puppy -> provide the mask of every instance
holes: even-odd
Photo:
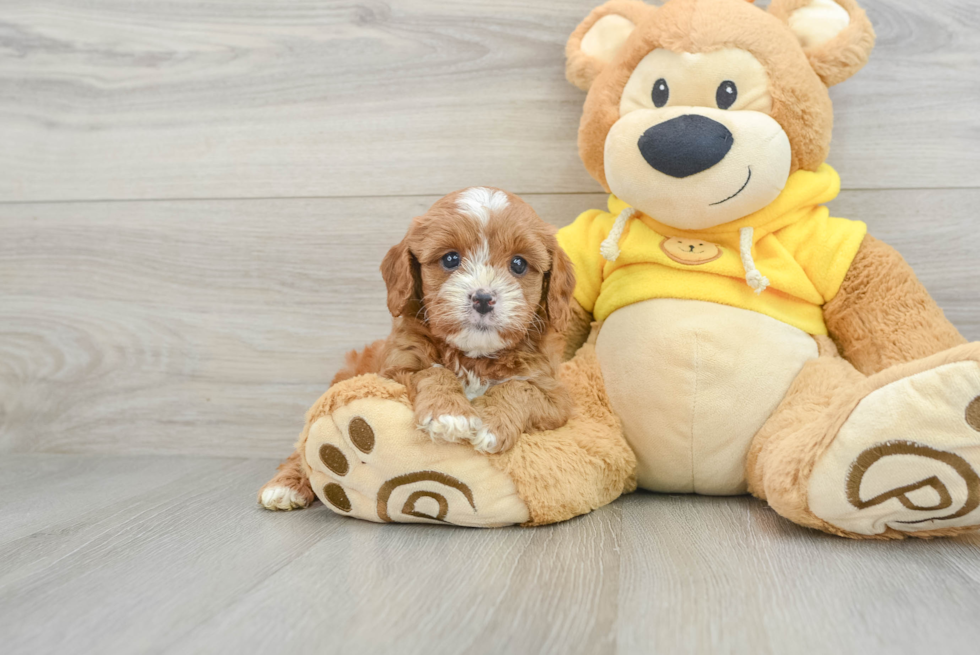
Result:
[[[381,265],[393,327],[389,337],[347,357],[347,366],[336,375],[333,383],[372,371],[406,386],[420,428],[436,440],[471,443],[480,452],[497,453],[510,449],[524,432],[559,428],[567,422],[573,408],[570,396],[559,380],[558,372],[564,343],[561,336],[571,317],[570,301],[575,284],[571,263],[556,241],[555,229],[540,219],[530,206],[516,196],[495,188],[473,187],[447,195],[413,221],[404,239],[388,252]],[[271,510],[306,507],[314,497],[300,467],[298,452],[281,465],[279,474],[260,491],[260,503]]]
[[[388,252],[380,268],[388,288],[388,307],[394,318],[392,333],[384,344],[380,374],[406,385],[420,426],[434,438],[452,442],[469,441],[481,452],[508,451],[524,431],[554,429],[566,423],[571,410],[571,399],[557,377],[562,345],[559,335],[568,321],[574,281],[571,264],[557,243],[553,228],[540,219],[524,201],[501,190],[475,187],[448,195],[413,222],[405,238]]]

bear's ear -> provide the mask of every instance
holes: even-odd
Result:
[[[865,13],[854,0],[773,0],[769,7],[769,12],[786,23],[799,40],[815,72],[828,87],[844,81],[856,73],[866,64],[875,43],[875,32]]]
[[[573,32],[566,45],[566,76],[569,82],[583,90],[587,90],[606,64],[611,61],[641,20],[656,9],[638,0],[612,0],[593,10],[590,14]]]

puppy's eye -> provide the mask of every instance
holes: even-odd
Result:
[[[515,256],[511,261],[510,265],[510,269],[515,275],[520,276],[526,273],[528,266],[527,261],[523,258],[519,256]]]
[[[654,84],[652,92],[652,99],[655,107],[660,108],[664,107],[666,105],[669,98],[669,88],[665,79],[662,78],[657,80]]]
[[[738,91],[734,82],[730,81],[724,81],[719,86],[716,92],[716,103],[719,108],[725,110],[729,109],[735,102],[738,96]]]
[[[443,268],[449,271],[454,270],[460,266],[461,258],[458,252],[453,251],[446,254],[440,259]]]

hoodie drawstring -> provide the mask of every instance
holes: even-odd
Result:
[[[746,274],[745,278],[747,283],[757,294],[761,294],[764,290],[770,286],[770,281],[756,268],[752,253],[754,228],[750,227],[740,228],[740,257]],[[621,253],[618,243],[622,236],[628,221],[636,215],[637,211],[631,207],[626,207],[617,217],[611,230],[607,237],[601,244],[600,253],[604,259],[610,262],[615,262]]]
[[[636,214],[636,210],[631,207],[626,207],[618,216],[608,236],[602,243],[600,247],[600,253],[607,261],[612,262],[616,261],[621,252],[618,246],[618,243],[623,233],[628,220]]]
[[[745,227],[740,229],[740,254],[743,267],[746,273],[746,281],[749,286],[754,289],[756,294],[761,294],[766,288],[770,286],[770,282],[768,278],[762,275],[760,271],[756,268],[752,254],[754,228],[750,227]]]

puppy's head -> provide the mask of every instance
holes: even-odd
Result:
[[[436,202],[425,215],[415,218],[404,240],[389,251],[382,264],[382,273],[388,288],[388,306],[393,316],[406,315],[427,322],[433,334],[472,357],[485,357],[514,346],[534,330],[543,333],[550,325],[559,331],[564,330],[570,315],[569,304],[575,283],[571,263],[558,245],[554,228],[540,219],[530,206],[518,197],[497,189],[473,187],[450,194]]]

